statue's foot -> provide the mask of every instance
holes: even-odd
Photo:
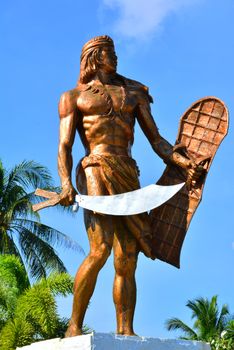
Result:
[[[77,336],[82,335],[82,330],[75,325],[73,324],[69,324],[68,328],[65,334],[65,338]]]
[[[122,331],[118,331],[115,333],[119,335],[132,336],[139,336],[132,330],[124,330]]]

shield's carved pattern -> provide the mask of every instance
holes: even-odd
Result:
[[[207,172],[189,191],[185,186],[172,198],[166,203],[150,212],[153,234],[153,248],[155,253],[158,258],[171,264],[177,267],[180,267],[180,253],[185,236],[191,220],[201,200],[205,179],[215,154],[220,144],[227,133],[228,129],[228,111],[224,103],[220,100],[214,97],[206,97],[194,103],[184,114],[181,118],[178,136],[177,135],[176,145],[182,144],[185,146],[183,153],[190,158],[194,159],[198,163],[203,159],[203,165]],[[187,180],[186,172],[173,165],[168,164],[162,176],[157,183],[161,185],[170,185],[179,183]]]

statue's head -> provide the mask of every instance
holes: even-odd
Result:
[[[104,70],[108,73],[112,73],[116,71],[117,59],[114,48],[114,44],[112,39],[106,35],[95,37],[90,40],[83,46],[81,54],[81,59],[80,72],[79,83],[88,83],[94,77],[98,70],[102,68]]]

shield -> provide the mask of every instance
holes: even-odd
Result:
[[[189,186],[185,186],[172,198],[164,204],[150,212],[150,216],[152,225],[153,237],[152,243],[153,251],[158,258],[179,268],[180,266],[180,253],[185,236],[192,218],[201,200],[206,177],[216,152],[220,144],[227,133],[228,129],[228,111],[224,103],[219,99],[215,97],[205,97],[196,102],[185,112],[180,121],[179,130],[175,146],[178,152],[194,160],[197,164],[201,164],[205,170],[204,175],[196,183]],[[168,164],[162,176],[156,184],[163,185],[169,185],[176,184],[187,181],[186,171],[181,169],[174,165]]]

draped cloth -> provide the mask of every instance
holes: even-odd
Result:
[[[86,169],[89,167],[95,167],[95,173],[98,178],[98,180],[101,184],[99,191],[94,194],[99,195],[112,195],[132,191],[140,188],[139,177],[139,170],[135,161],[131,158],[127,156],[117,155],[102,155],[92,154],[83,158],[78,164],[76,174],[77,185],[78,191],[82,194],[91,194],[87,192],[89,178],[86,174]],[[139,245],[139,248],[145,255],[154,259],[151,252],[151,238],[152,238],[149,218],[148,213],[142,213],[142,214],[127,216],[120,216],[116,217],[122,222],[122,227],[136,239]]]

